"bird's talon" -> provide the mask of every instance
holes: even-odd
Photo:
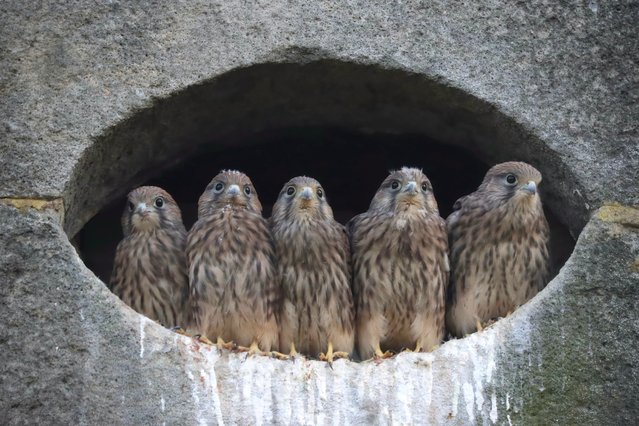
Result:
[[[236,349],[237,346],[233,341],[225,342],[222,338],[218,337],[216,344],[218,348],[218,350],[220,350],[224,349],[232,351],[232,350]]]
[[[272,357],[281,360],[288,360],[292,358],[291,355],[289,355],[276,351],[272,351],[268,354]]]
[[[194,335],[193,337],[197,342],[202,343],[209,345],[214,345],[207,337],[200,334],[196,334],[198,335]]]
[[[394,355],[393,353],[389,351],[381,352],[381,350],[378,352],[376,352],[372,359],[376,361],[381,361],[381,360],[390,358]]]
[[[389,351],[382,352],[381,348],[379,343],[377,343],[374,350],[374,354],[372,358],[375,361],[379,361],[383,359],[389,358],[393,356],[393,353]]]
[[[264,352],[260,350],[258,345],[257,342],[253,342],[248,348],[243,346],[238,346],[236,347],[237,351],[242,352],[247,352],[246,357],[245,359],[249,357],[250,356],[257,355],[270,356],[271,352]]]

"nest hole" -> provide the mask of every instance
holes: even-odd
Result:
[[[570,255],[583,221],[573,219],[584,217],[586,213],[563,207],[571,204],[562,191],[561,182],[571,182],[561,162],[539,137],[491,105],[464,92],[424,75],[404,71],[330,60],[312,62],[265,64],[235,70],[184,89],[166,98],[154,100],[111,127],[87,150],[77,166],[68,194],[70,202],[65,225],[67,233],[76,244],[86,265],[104,282],[108,282],[116,246],[122,235],[119,221],[127,192],[143,184],[160,186],[169,191],[180,205],[187,229],[195,222],[198,197],[212,177],[221,169],[241,169],[253,180],[267,216],[283,184],[292,176],[305,175],[315,177],[323,184],[338,221],[344,223],[354,215],[366,210],[377,188],[390,169],[411,166],[422,168],[432,182],[442,217],[447,216],[457,198],[475,190],[490,166],[501,161],[516,160],[529,162],[540,170],[545,178],[540,188],[551,230],[553,277]]]

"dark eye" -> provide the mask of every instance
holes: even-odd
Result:
[[[133,202],[129,201],[128,204],[128,208],[130,212],[131,210],[131,213],[134,209],[134,205]]]
[[[422,183],[421,187],[422,191],[426,192],[429,189],[427,183]]]
[[[393,181],[391,184],[391,188],[394,190],[398,189],[400,185],[398,181]]]
[[[511,174],[509,174],[506,176],[506,180],[508,184],[513,185],[517,183],[517,179],[515,175]]]
[[[214,190],[217,193],[222,192],[222,191],[224,188],[224,184],[221,182],[220,182],[215,185]]]
[[[244,187],[244,191],[246,195],[250,195],[251,193],[251,189],[248,185]]]
[[[320,188],[318,188],[316,192],[318,197],[321,198],[323,197],[323,190]]]
[[[162,208],[164,205],[164,199],[161,197],[157,197],[156,199],[155,197],[154,203],[155,207],[160,208]]]
[[[295,187],[291,186],[289,186],[286,191],[286,194],[290,196],[292,196],[295,192]]]

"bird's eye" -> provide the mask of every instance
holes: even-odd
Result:
[[[214,192],[219,193],[224,189],[224,184],[222,182],[218,182],[215,186],[214,188]]]
[[[163,197],[157,197],[156,199],[155,197],[154,203],[155,207],[160,208],[162,208],[164,205],[164,201]]]
[[[131,213],[134,209],[134,203],[130,201],[128,203],[128,208]]]
[[[290,196],[292,196],[295,192],[295,187],[291,186],[289,186],[286,191],[286,194]]]
[[[316,192],[318,197],[321,198],[323,197],[323,190],[320,188],[318,188]]]
[[[398,181],[393,181],[391,184],[391,188],[394,190],[398,189],[400,185]]]
[[[515,175],[511,174],[508,174],[506,177],[506,181],[509,185],[513,185],[517,183],[517,179]]]
[[[428,187],[427,183],[422,183],[421,188],[423,192],[424,190],[424,192],[428,191]]]
[[[251,190],[250,185],[249,187],[248,185],[244,187],[244,191],[247,196],[251,194]]]

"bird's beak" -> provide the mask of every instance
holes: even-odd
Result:
[[[414,194],[417,193],[417,185],[415,181],[409,181],[407,185],[406,186],[405,192]]]
[[[301,193],[301,198],[305,200],[309,200],[312,198],[313,192],[312,194],[312,189],[309,187],[304,187]]]
[[[142,215],[144,215],[148,213],[149,211],[147,208],[147,207],[146,203],[139,203],[136,208],[135,211],[135,213]]]
[[[236,196],[239,195],[240,191],[240,190],[239,186],[234,184],[229,187],[227,191],[228,195],[232,196]]]
[[[537,187],[535,182],[534,181],[530,181],[525,185],[523,185],[520,189],[527,192],[531,195],[535,195],[537,191]]]

